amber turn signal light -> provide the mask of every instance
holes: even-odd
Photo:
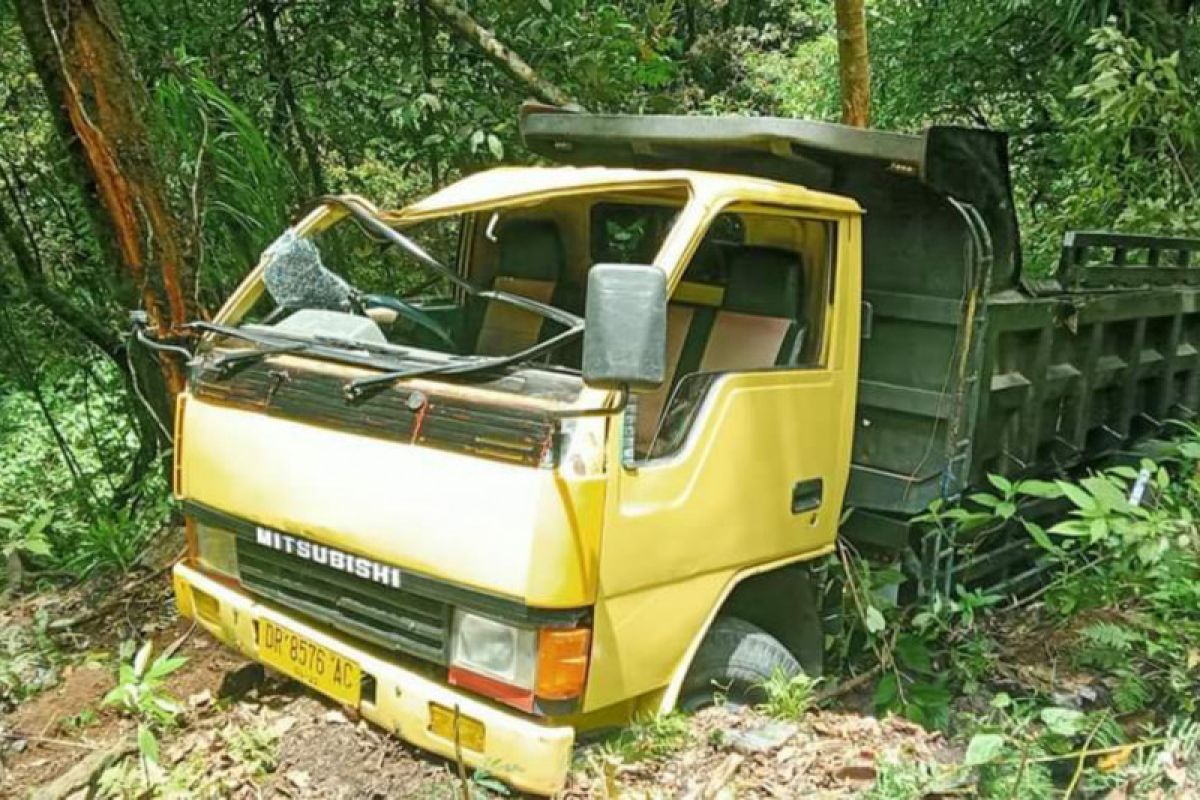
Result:
[[[542,628],[539,634],[537,675],[535,693],[539,698],[550,700],[565,700],[575,698],[582,694],[586,681],[590,647],[591,631],[586,628]]]

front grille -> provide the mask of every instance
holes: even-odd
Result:
[[[237,550],[240,579],[245,587],[255,593],[333,626],[351,635],[386,649],[412,655],[441,664],[448,663],[451,606],[446,602],[376,583],[260,545],[249,531],[238,531]]]

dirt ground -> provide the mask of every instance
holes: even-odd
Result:
[[[464,790],[455,765],[411,747],[317,697],[286,678],[272,675],[223,647],[176,616],[166,575],[162,573],[133,576],[117,586],[81,587],[29,596],[0,611],[0,628],[9,638],[9,662],[22,661],[27,697],[13,696],[11,679],[0,690],[0,798],[26,798],[91,755],[134,735],[136,723],[102,701],[115,684],[120,642],[153,639],[156,653],[168,649],[188,660],[168,679],[165,689],[187,707],[180,726],[161,735],[161,765],[182,796],[277,798],[461,798]],[[947,749],[940,739],[907,722],[825,713],[812,715],[767,750],[741,754],[715,732],[749,730],[765,723],[753,714],[714,709],[696,716],[686,744],[667,756],[630,765],[608,764],[602,747],[582,748],[564,798],[571,800],[614,797],[716,796],[710,784],[736,790],[739,797],[853,796],[872,784],[878,757],[934,758]],[[493,796],[500,788],[485,778],[470,780],[474,797]]]

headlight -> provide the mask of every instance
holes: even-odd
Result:
[[[536,673],[538,633],[536,629],[519,627],[456,609],[454,616],[451,655],[451,667],[458,667],[498,680],[508,685],[532,691]]]
[[[201,567],[207,570],[232,578],[238,578],[238,565],[236,543],[236,536],[231,532],[214,527],[198,521],[193,521],[196,540],[197,557]]]

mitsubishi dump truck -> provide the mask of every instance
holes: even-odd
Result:
[[[328,196],[274,242],[212,321],[195,323],[199,334],[175,417],[174,490],[186,517],[189,553],[173,570],[178,608],[215,637],[418,746],[488,770],[523,790],[551,794],[563,785],[577,735],[671,709],[750,700],[772,673],[820,672],[824,639],[817,568],[840,535],[903,566],[922,591],[982,583],[1016,592],[1038,577],[1027,534],[1002,527],[976,532],[970,546],[933,539],[913,521],[936,498],[955,499],[994,473],[1018,478],[1080,470],[1198,409],[1200,377],[1199,241],[1101,233],[1067,234],[1060,263],[1037,271],[1023,267],[1003,134],[945,126],[911,136],[795,120],[601,116],[526,108],[521,122],[526,146],[558,165],[494,169],[469,176],[399,211],[385,211],[356,196]]]

